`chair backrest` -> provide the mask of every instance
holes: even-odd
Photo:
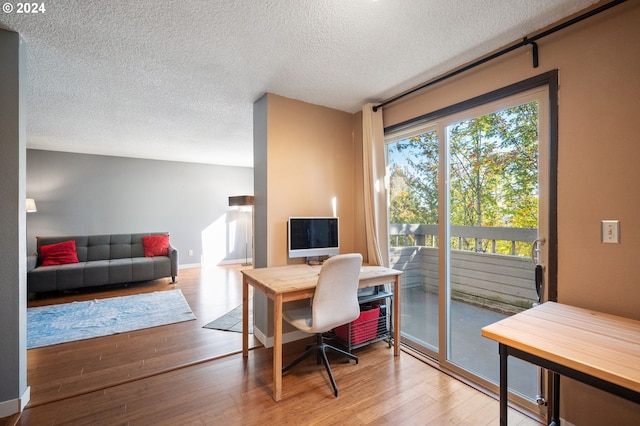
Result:
[[[334,327],[348,323],[358,318],[360,311],[358,301],[358,294],[359,276],[362,264],[362,255],[358,253],[338,255],[331,257],[324,262],[321,268],[312,304],[312,323],[314,329],[327,331]]]

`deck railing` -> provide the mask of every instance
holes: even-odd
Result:
[[[486,251],[480,248],[488,245],[490,253],[496,253],[497,242],[502,241],[509,242],[511,247],[510,255],[517,255],[517,242],[533,243],[537,237],[537,228],[480,227],[476,226],[450,226],[451,239],[458,241],[457,247],[477,252]],[[437,246],[438,232],[438,225],[434,224],[389,224],[389,233],[391,237],[392,246],[398,247],[412,245],[433,247]]]
[[[471,227],[453,226],[451,230],[451,238],[460,241],[458,246],[466,249],[450,251],[451,270],[450,277],[452,298],[506,313],[516,313],[528,308],[537,300],[534,282],[534,266],[529,256],[516,256],[516,244],[521,243],[533,243],[537,235],[537,229],[496,228],[492,227]],[[404,271],[402,278],[403,286],[421,286],[425,291],[438,292],[438,262],[437,225],[403,224],[390,224],[391,241],[390,254],[391,267]],[[511,254],[496,254],[496,244],[500,241],[508,241],[512,247]],[[477,249],[488,246],[490,250]]]

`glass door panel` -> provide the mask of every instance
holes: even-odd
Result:
[[[392,265],[404,271],[402,290],[403,307],[402,312],[402,336],[409,340],[423,352],[431,354],[437,354],[439,343],[439,291],[438,190],[439,144],[435,127],[413,129],[411,133],[401,133],[392,140],[387,139],[387,155],[388,173],[390,177],[389,206],[390,236],[390,257]]]
[[[534,265],[530,260],[531,245],[538,236],[539,218],[538,151],[538,101],[532,101],[448,124],[445,129],[448,156],[447,215],[448,240],[447,245],[448,271],[447,278],[447,361],[467,372],[497,384],[499,380],[499,361],[496,343],[481,336],[481,328],[505,317],[532,307],[537,301],[534,278]],[[538,390],[537,367],[514,359],[509,379],[510,389],[534,401]]]

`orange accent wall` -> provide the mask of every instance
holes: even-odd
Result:
[[[333,216],[333,200],[335,199],[336,213],[340,220],[340,244],[342,253],[352,252],[354,248],[354,179],[356,174],[353,133],[353,115],[348,113],[268,93],[267,132],[267,235],[267,266],[273,266],[304,262],[303,259],[287,259],[287,219],[291,216]]]
[[[362,163],[361,144],[354,144],[354,114],[348,113],[268,93],[254,103],[254,158],[255,230],[255,266],[259,267],[303,263],[305,259],[289,259],[287,251],[287,221],[290,216],[333,216],[333,202],[335,198],[336,214],[340,220],[340,253],[358,252],[362,244],[354,244],[357,225],[355,212],[357,200],[362,198],[356,182],[362,182]],[[256,336],[269,346],[273,335],[273,303],[257,293],[254,297],[254,312]],[[295,329],[286,322],[283,326],[284,338]]]
[[[629,1],[538,41],[540,65],[537,69],[532,67],[531,49],[523,48],[384,108],[384,124],[389,126],[554,69],[559,69],[558,202],[558,301],[564,303],[632,318],[640,319],[640,284],[638,265],[640,257],[640,165],[640,2]],[[562,416],[575,425],[615,424],[640,424],[640,406],[563,379]],[[620,244],[605,244],[600,241],[600,220],[613,219],[620,221]]]

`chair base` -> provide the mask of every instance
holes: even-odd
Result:
[[[316,344],[310,347],[301,355],[282,369],[283,374],[303,360],[315,353],[317,356],[317,364],[323,363],[330,379],[334,390],[334,396],[338,397],[338,389],[329,363],[327,358],[326,351],[329,350],[344,356],[351,360],[355,360],[356,364],[358,364],[358,357],[350,353],[325,343],[322,333],[316,333]]]

